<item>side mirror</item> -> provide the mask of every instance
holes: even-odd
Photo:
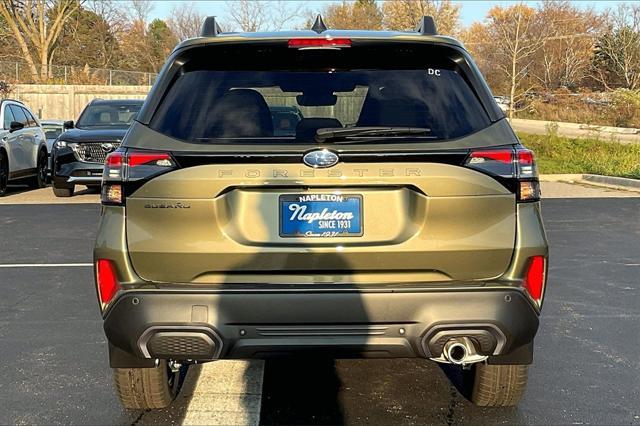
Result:
[[[19,122],[15,121],[12,121],[10,124],[10,132],[12,132],[23,129],[24,127],[24,123]]]
[[[73,129],[75,125],[74,121],[72,120],[68,120],[70,121],[65,121],[63,124],[63,128],[64,130]]]

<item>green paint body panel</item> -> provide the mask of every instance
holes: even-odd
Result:
[[[188,168],[165,174],[147,183],[127,199],[126,230],[129,254],[134,268],[143,279],[156,282],[205,283],[229,282],[228,272],[236,282],[294,283],[304,274],[303,283],[314,283],[314,276],[331,273],[335,282],[370,283],[490,279],[502,275],[510,265],[516,236],[516,210],[514,196],[492,178],[466,168],[440,164],[382,164],[383,177],[379,177],[381,165],[364,163],[314,171],[315,177],[300,177],[300,172],[309,171],[305,165],[276,164],[265,166],[210,165]],[[283,238],[278,235],[279,214],[278,197],[284,194],[332,194],[341,192],[361,194],[363,198],[363,237],[311,238]],[[151,208],[178,204],[189,208]],[[249,179],[244,173],[249,167],[254,172]],[[259,272],[260,277],[241,277]],[[353,170],[368,170],[358,174]]]

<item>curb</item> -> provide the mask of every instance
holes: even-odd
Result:
[[[640,129],[632,128],[623,128],[607,126],[593,125],[586,124],[578,125],[580,129],[599,132],[617,134],[635,135],[640,134]]]
[[[582,180],[591,184],[604,185],[614,187],[621,187],[626,189],[635,190],[640,190],[640,180],[634,179],[617,177],[597,175],[589,174],[584,174]]]
[[[627,178],[590,174],[544,174],[539,177],[540,182],[561,182],[578,183],[620,190],[635,191],[640,191],[640,180]]]

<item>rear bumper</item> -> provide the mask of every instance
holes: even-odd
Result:
[[[523,364],[531,363],[533,340],[538,327],[538,312],[520,288],[503,286],[450,289],[433,288],[333,289],[294,290],[290,289],[250,290],[227,289],[203,291],[197,290],[134,290],[123,292],[105,312],[104,328],[111,347],[111,364],[118,367],[137,366],[145,359],[163,358],[208,360],[222,358],[262,358],[293,353],[303,356],[368,357],[439,357],[446,339],[456,336],[472,336],[478,343],[482,353],[489,356],[489,362]]]

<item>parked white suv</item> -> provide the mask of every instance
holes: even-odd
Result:
[[[40,188],[45,186],[47,173],[47,152],[45,135],[39,122],[31,111],[23,103],[13,100],[0,100],[0,122],[4,126],[0,131],[0,197],[5,195],[9,181],[23,180],[33,188]]]

